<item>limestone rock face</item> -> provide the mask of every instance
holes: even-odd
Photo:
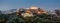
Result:
[[[25,17],[33,17],[33,14],[26,13],[22,13],[22,16]]]

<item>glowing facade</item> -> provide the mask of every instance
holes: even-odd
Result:
[[[24,12],[25,13],[22,13],[23,18],[24,17],[29,16],[33,16],[33,12],[37,14],[41,14],[39,15],[43,14],[47,14],[44,10],[40,9],[38,9],[38,7],[33,6],[29,8],[26,8]],[[19,9],[17,9],[17,16],[19,12]]]

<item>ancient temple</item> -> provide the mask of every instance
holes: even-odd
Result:
[[[47,14],[45,11],[35,6],[33,6],[31,7],[27,9],[26,9],[29,13],[29,11],[33,13],[40,14]]]

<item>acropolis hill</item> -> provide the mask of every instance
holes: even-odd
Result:
[[[33,15],[34,13],[37,14],[41,15],[42,14],[47,14],[45,11],[35,6],[33,6],[29,8],[25,8],[24,13],[28,13]],[[17,12],[16,14],[19,15],[21,9],[17,9],[16,13]]]

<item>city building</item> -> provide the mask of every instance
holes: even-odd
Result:
[[[55,13],[60,16],[60,10],[55,10]]]

